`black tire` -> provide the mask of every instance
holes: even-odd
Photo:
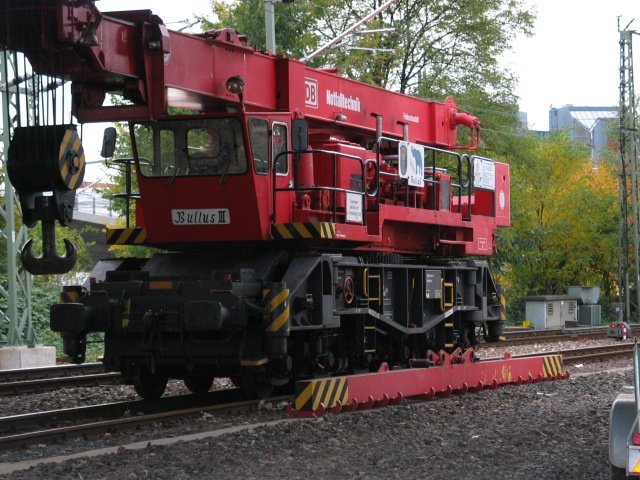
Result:
[[[162,396],[166,388],[168,377],[157,372],[153,373],[149,372],[148,369],[140,367],[137,371],[133,378],[133,385],[135,390],[140,396],[146,400],[156,400]]]
[[[194,377],[188,377],[183,380],[185,385],[192,393],[200,395],[206,394],[210,389],[213,383],[213,378],[204,376],[196,376]]]
[[[620,468],[610,464],[610,480],[624,480],[628,478],[626,474],[626,470],[624,468]]]

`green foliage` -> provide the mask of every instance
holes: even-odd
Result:
[[[51,304],[58,302],[59,295],[62,288],[58,282],[47,279],[42,279],[36,278],[33,283],[31,292],[32,294],[32,317],[33,327],[37,337],[42,344],[49,346],[55,346],[58,357],[62,355],[62,343],[60,335],[50,330],[49,323],[49,308]]]
[[[277,52],[295,58],[300,58],[315,49],[318,39],[314,33],[318,11],[335,2],[324,0],[313,2],[275,3],[276,21],[275,27],[276,31]],[[230,2],[214,0],[212,6],[218,21],[203,19],[202,25],[205,30],[227,28],[231,28],[248,37],[251,43],[261,50],[266,48],[265,31],[264,0],[243,0],[239,2]]]
[[[368,23],[366,29],[391,28],[395,31],[351,36],[349,46],[376,50],[336,49],[328,50],[311,62],[312,66],[336,66],[349,77],[402,92],[437,98],[454,93],[473,90],[480,86],[486,91],[500,92],[504,95],[512,91],[513,76],[499,66],[498,60],[515,36],[521,33],[531,34],[534,17],[521,0],[463,0],[453,3],[448,0],[400,0]],[[381,2],[368,0],[322,0],[314,2],[298,2],[286,4],[276,4],[276,36],[279,52],[299,58],[325,44],[378,7]],[[215,0],[212,7],[220,21],[206,23],[207,28],[231,27],[248,36],[260,47],[264,47],[264,9],[262,0],[239,0],[232,2]]]
[[[544,140],[529,138],[528,156],[515,156],[511,158],[511,186],[512,228],[500,230],[498,243],[500,250],[496,261],[508,292],[511,316],[521,317],[523,306],[521,300],[523,296],[566,293],[568,285],[600,285],[604,298],[610,300],[614,293],[618,235],[617,198],[618,192],[615,171],[605,164],[594,169],[584,148],[571,143],[565,134],[558,134]]]

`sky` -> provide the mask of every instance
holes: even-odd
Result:
[[[530,0],[526,2],[538,11],[533,37],[520,37],[514,42],[503,63],[520,78],[516,93],[520,99],[520,110],[527,113],[530,129],[548,130],[548,107],[560,107],[571,104],[577,106],[617,106],[619,99],[619,78],[620,54],[618,24],[619,15],[622,30],[635,18],[629,29],[640,31],[640,0]],[[640,36],[635,36],[633,41],[635,65],[636,92],[640,84]]]
[[[619,93],[619,72],[620,58],[618,24],[618,15],[622,29],[635,18],[629,29],[640,30],[640,0],[523,0],[527,6],[538,13],[532,37],[520,36],[514,41],[501,61],[503,66],[514,72],[519,79],[516,94],[520,100],[520,110],[526,113],[530,128],[538,130],[548,130],[548,112],[550,107],[561,107],[565,105],[596,106],[617,106]],[[207,14],[211,12],[210,0],[182,0],[178,2],[153,2],[149,0],[100,0],[97,5],[103,11],[142,9],[152,9],[172,29],[180,29],[184,24],[175,23],[198,14]],[[99,129],[88,129],[83,142],[89,158],[100,149],[101,133],[96,133]],[[640,85],[640,35],[634,37],[635,59],[637,84]],[[89,172],[89,176],[102,177],[101,173]],[[93,149],[88,142],[97,143]]]

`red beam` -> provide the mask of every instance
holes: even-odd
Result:
[[[350,411],[400,403],[404,398],[415,397],[432,398],[436,395],[447,396],[454,392],[462,393],[487,388],[496,388],[500,385],[529,383],[569,378],[569,373],[564,371],[562,355],[513,359],[508,352],[502,360],[486,361],[472,361],[473,350],[469,349],[464,355],[457,351],[450,355],[441,351],[440,356],[430,352],[429,356],[436,366],[425,368],[413,368],[389,371],[387,364],[383,364],[379,372],[321,379],[300,381],[296,385],[297,396],[293,404],[288,407],[289,414],[295,416],[318,416],[328,412]]]

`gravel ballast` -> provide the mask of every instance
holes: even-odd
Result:
[[[328,415],[319,419],[290,422],[225,434],[220,437],[165,446],[151,446],[135,451],[120,449],[117,453],[94,458],[72,460],[59,464],[47,464],[8,475],[2,478],[97,479],[129,479],[244,478],[251,479],[362,478],[443,479],[447,478],[500,479],[607,479],[608,467],[608,417],[610,404],[623,386],[631,383],[631,372],[586,375],[569,380],[487,390],[428,402],[406,402],[400,406],[348,414]]]

